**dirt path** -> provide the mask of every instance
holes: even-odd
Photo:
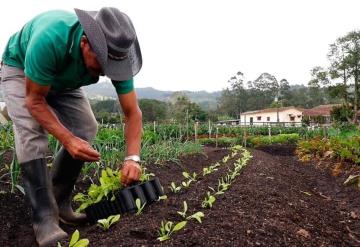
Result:
[[[214,163],[228,153],[226,150],[212,149],[207,151],[207,156],[191,156],[181,161],[181,165],[172,164],[162,167],[150,168],[160,179],[168,195],[168,200],[156,203],[146,208],[141,216],[123,215],[119,223],[106,232],[95,226],[78,227],[82,236],[90,239],[90,246],[152,246],[156,245],[165,246],[360,246],[360,192],[355,188],[340,186],[340,182],[323,171],[317,170],[312,166],[300,164],[292,154],[292,149],[288,147],[279,148],[269,147],[261,150],[252,150],[253,158],[250,163],[225,194],[217,199],[212,209],[202,209],[200,205],[209,186],[216,186],[218,178],[226,173],[228,169],[225,165],[215,173],[202,178],[187,191],[179,194],[172,194],[167,187],[173,181],[179,183],[182,179],[181,173],[184,168],[199,173],[203,167]],[[21,196],[8,194],[0,194],[0,227],[1,231],[0,246],[34,246],[34,240],[31,236],[30,218]],[[173,235],[172,240],[160,244],[156,239],[161,220],[172,220],[177,222],[181,220],[175,212],[181,210],[183,200],[188,202],[190,212],[202,211],[206,214],[202,224],[189,222],[185,229]],[[69,227],[63,227],[68,233],[72,232],[77,228]],[[234,162],[230,160],[229,167]]]

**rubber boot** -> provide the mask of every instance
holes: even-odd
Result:
[[[62,147],[57,154],[55,159],[53,163],[52,171],[52,180],[54,193],[59,209],[59,213],[60,221],[66,224],[74,225],[85,224],[87,220],[86,214],[74,212],[71,206],[71,202],[72,198],[71,194],[82,167],[84,163],[84,161],[73,159],[66,149]]]
[[[25,192],[27,197],[29,200],[32,208],[33,218],[33,227],[37,243],[40,247],[53,246],[58,242],[69,236],[59,227],[58,208],[53,194],[52,187],[45,159],[36,159],[21,164]]]

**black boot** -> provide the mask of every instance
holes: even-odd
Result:
[[[74,225],[83,224],[87,222],[86,214],[78,213],[74,212],[71,206],[71,202],[72,198],[71,196],[74,185],[78,177],[84,162],[80,160],[76,160],[72,158],[70,154],[62,147],[58,153],[53,164],[52,171],[52,181],[53,185],[54,193],[59,209],[59,214],[60,220],[64,223]]]
[[[27,197],[29,200],[32,208],[33,216],[33,227],[37,243],[41,246],[53,246],[59,241],[67,237],[68,236],[59,226],[58,208],[53,194],[52,187],[45,159],[36,159],[21,164],[25,192]]]

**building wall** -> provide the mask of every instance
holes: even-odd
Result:
[[[269,112],[261,113],[263,112],[255,113],[250,113],[245,115],[241,114],[241,123],[244,124],[245,122],[249,125],[251,117],[253,118],[253,123],[256,125],[260,124],[261,125],[262,125],[267,122],[277,122],[277,114],[276,110],[273,112]],[[302,112],[296,109],[288,109],[283,111],[279,111],[279,122],[288,122],[301,123],[302,117]],[[294,116],[294,120],[291,120],[290,115],[290,114]],[[262,117],[259,121],[258,117]]]

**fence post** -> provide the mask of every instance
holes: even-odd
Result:
[[[194,125],[195,139],[195,143],[197,140],[197,128],[198,122],[195,122]]]
[[[218,146],[218,127],[216,127],[216,149]]]
[[[269,125],[268,128],[268,133],[270,139],[271,137],[271,125]]]
[[[245,125],[244,132],[244,146],[246,149],[247,145],[247,128]]]
[[[124,122],[123,124],[122,122],[122,133],[124,139],[125,126]]]
[[[211,137],[211,123],[209,119],[208,125],[209,135],[209,140]]]
[[[156,121],[153,121],[153,128],[155,134],[156,132]]]

